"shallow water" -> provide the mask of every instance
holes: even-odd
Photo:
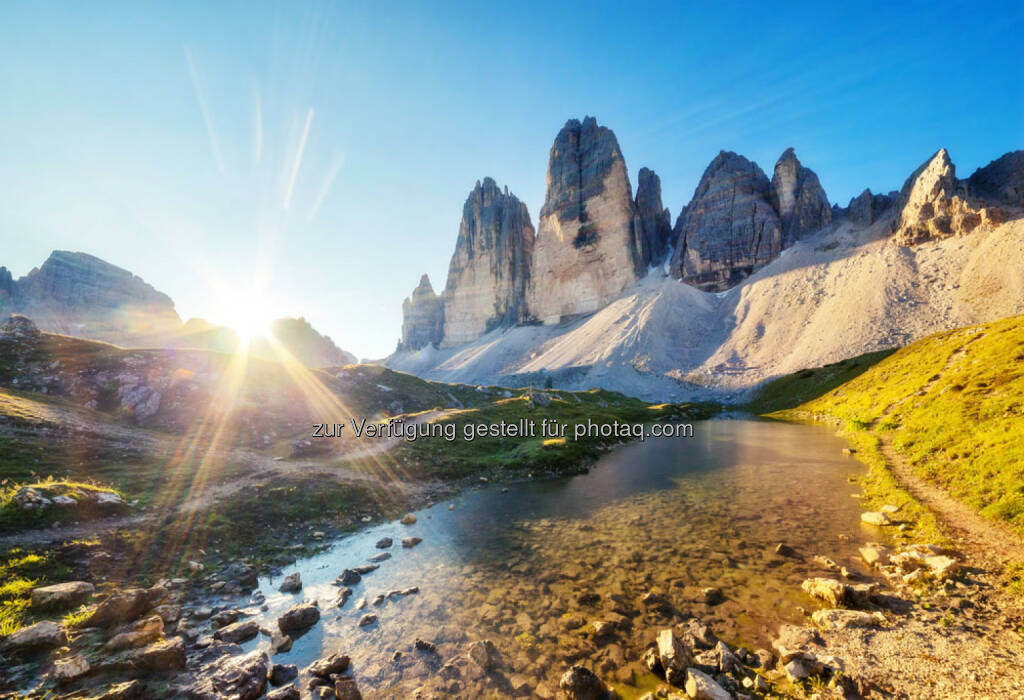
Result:
[[[652,589],[664,595],[678,611],[700,617],[723,639],[751,647],[766,646],[779,622],[803,620],[802,608],[817,608],[798,588],[804,577],[824,573],[810,558],[820,553],[856,569],[856,545],[878,534],[862,530],[850,475],[861,473],[862,464],[840,452],[846,444],[823,428],[753,420],[718,420],[694,424],[695,437],[633,443],[604,456],[587,475],[513,485],[506,494],[497,487],[481,489],[421,511],[414,526],[387,523],[339,540],[328,552],[296,563],[282,574],[300,571],[305,589],[294,596],[276,592],[281,577],[260,581],[270,609],[261,615],[268,628],[291,604],[319,599],[322,621],[273,661],[304,665],[337,650],[352,657],[352,671],[366,697],[408,697],[417,686],[442,695],[553,697],[561,673],[574,662],[590,666],[628,697],[655,682],[639,663],[642,652],[658,630],[682,619],[647,609],[641,600]],[[379,538],[393,537],[392,557],[354,586],[352,598],[340,609],[335,606],[339,588],[333,581],[343,569],[367,563]],[[491,639],[500,653],[500,663],[490,675],[461,658],[469,641]],[[622,620],[619,612],[631,620],[609,637],[595,640],[591,621]],[[377,594],[418,585],[419,593],[389,599],[379,607],[370,603]],[[778,542],[786,542],[804,556],[803,562],[780,557],[773,552]],[[725,601],[716,605],[704,604],[701,589],[721,587]],[[437,644],[437,655],[413,649],[417,637]],[[362,628],[356,624],[366,612],[378,615],[378,623]],[[423,537],[414,549],[401,548],[401,537]],[[245,645],[246,649],[268,644],[263,636]],[[452,658],[459,672],[438,669]],[[365,610],[355,609],[362,596],[368,597]]]

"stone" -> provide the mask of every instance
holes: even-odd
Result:
[[[417,518],[413,513],[409,513],[401,518],[400,523],[404,525],[411,525],[417,523]]]
[[[63,583],[37,588],[31,592],[31,605],[35,608],[54,608],[67,609],[79,606],[83,603],[93,594],[95,587],[90,583],[82,581],[71,581]]]
[[[161,617],[165,624],[171,624],[179,620],[181,616],[182,606],[180,605],[167,604],[154,607],[152,612]]]
[[[391,554],[387,552],[381,552],[369,557],[370,562],[379,563],[385,561],[391,558]]]
[[[269,647],[270,654],[274,655],[275,654],[288,652],[291,649],[293,641],[289,635],[271,631]]]
[[[408,537],[402,539],[402,548],[411,548],[417,545],[422,542],[422,538],[418,537]]]
[[[581,121],[570,119],[557,135],[549,156],[545,202],[539,217],[527,298],[530,317],[547,325],[556,324],[603,307],[635,282],[644,268],[637,232],[637,217],[626,165],[614,133],[590,116]]]
[[[259,632],[259,624],[255,621],[250,620],[232,623],[215,631],[213,637],[218,640],[233,643],[242,643],[257,636]]]
[[[809,595],[824,601],[831,606],[836,607],[843,605],[847,602],[847,586],[838,580],[825,578],[816,577],[805,580],[800,587]]]
[[[338,583],[347,586],[355,585],[361,580],[362,576],[358,571],[351,569],[344,569],[335,581]]]
[[[943,581],[950,579],[958,573],[960,569],[960,565],[957,560],[948,556],[941,555],[926,557],[924,561],[931,574],[936,580]]]
[[[267,685],[268,672],[270,664],[268,656],[265,652],[257,650],[243,655],[221,657],[202,670],[200,676],[192,687],[192,693],[201,697],[232,698],[232,700],[255,700],[263,695]]]
[[[132,624],[128,629],[117,634],[106,643],[105,649],[109,652],[130,648],[135,648],[145,646],[161,638],[164,630],[163,620],[157,614],[141,620]]]
[[[889,549],[883,545],[875,543],[868,543],[858,549],[862,560],[870,567],[878,567],[889,563]]]
[[[359,690],[358,685],[355,679],[350,677],[342,677],[335,680],[334,687],[334,693],[337,700],[362,700],[363,696]]]
[[[416,638],[414,642],[414,648],[418,650],[423,651],[430,653],[436,653],[436,646],[434,643],[424,640],[420,638]]]
[[[526,293],[529,282],[534,249],[535,233],[527,207],[508,191],[507,187],[502,191],[491,177],[477,183],[465,202],[456,245],[450,262],[443,300],[443,346],[453,346],[469,342],[496,328],[516,325],[528,319]]]
[[[870,613],[861,611],[840,609],[825,609],[812,612],[812,621],[821,628],[838,630],[869,628],[881,626],[885,621],[885,617],[880,613]]]
[[[782,223],[771,201],[771,184],[762,170],[754,163],[735,153],[723,151],[713,159],[700,180],[691,201],[682,211],[677,220],[674,233],[677,242],[670,265],[671,274],[685,282],[704,290],[721,291],[733,286],[757,269],[778,257],[783,247]]]
[[[340,653],[335,653],[320,659],[309,666],[307,670],[311,675],[324,678],[328,678],[332,675],[344,673],[350,667],[350,657]]]
[[[657,647],[659,660],[667,681],[671,684],[681,687],[686,680],[686,668],[694,662],[690,653],[671,629],[662,629],[659,633],[657,639]]]
[[[743,672],[743,665],[739,658],[729,648],[724,642],[719,641],[716,645],[714,649],[718,659],[717,664],[717,669],[723,673],[732,674]]]
[[[709,587],[701,590],[699,599],[703,602],[709,605],[716,605],[724,601],[724,593],[721,588],[715,587]]]
[[[1024,208],[1024,149],[1007,153],[983,167],[976,170],[966,181],[967,192],[972,197],[1002,206]]]
[[[299,604],[291,608],[281,615],[277,621],[278,627],[281,632],[286,634],[307,629],[318,622],[321,614],[319,609],[315,605],[309,604]]]
[[[467,649],[467,653],[470,659],[476,663],[482,670],[489,671],[493,668],[499,657],[497,649],[491,640],[481,640],[470,643]]]
[[[393,541],[391,537],[382,538],[376,542],[375,547],[379,549],[384,549],[389,548],[393,545]]]
[[[271,666],[268,678],[269,682],[276,687],[289,683],[298,677],[298,669],[296,665],[292,664],[278,664],[276,663]]]
[[[1004,215],[1000,209],[967,200],[967,186],[958,182],[955,175],[955,168],[945,148],[940,150],[911,174],[901,190],[899,204],[900,210],[891,227],[896,242],[902,245],[911,246],[925,241],[970,233],[980,225],[1001,223]]]
[[[634,202],[637,219],[637,238],[641,260],[644,267],[656,266],[663,263],[670,247],[674,243],[669,209],[663,207],[660,179],[656,173],[644,166],[639,171],[636,196]]]
[[[86,658],[80,655],[77,654],[58,660],[54,663],[53,676],[58,683],[66,683],[86,675],[91,669],[90,665]]]
[[[109,627],[122,624],[136,620],[166,597],[167,593],[166,588],[155,586],[149,589],[131,588],[112,593],[98,604],[96,608],[82,624],[83,627]]]
[[[424,274],[410,296],[403,301],[402,308],[403,317],[401,338],[398,350],[415,351],[431,345],[437,347],[441,344],[444,332],[444,301],[435,294],[428,275]]]
[[[164,672],[184,669],[186,664],[185,645],[184,640],[178,636],[172,639],[153,643],[136,652],[133,661],[134,666],[140,670],[148,672]]]
[[[284,578],[278,590],[283,593],[295,593],[301,591],[302,587],[302,583],[300,575],[297,571]]]
[[[3,639],[3,648],[19,651],[61,646],[67,643],[67,634],[59,624],[51,621],[42,621],[29,626],[21,628]]]
[[[731,695],[714,680],[709,676],[696,668],[688,668],[686,672],[685,689],[688,696],[695,700],[731,700]]]
[[[797,158],[793,148],[788,148],[777,161],[771,183],[771,201],[782,223],[782,247],[787,248],[808,234],[819,230],[831,222],[832,216],[831,206],[816,174],[811,170],[803,166]]]
[[[358,626],[362,627],[366,627],[375,624],[377,621],[377,614],[369,613],[364,615],[360,618],[358,622]]]
[[[582,665],[574,665],[561,676],[559,686],[565,694],[568,700],[603,700],[607,697],[608,689],[604,682],[591,671]]]
[[[774,551],[779,556],[790,558],[798,558],[799,556],[795,549],[788,545],[780,542],[776,547]]]
[[[300,700],[301,696],[299,690],[293,685],[289,685],[272,691],[265,696],[265,700]]]
[[[880,511],[869,511],[861,514],[861,521],[867,524],[878,526],[887,526],[892,524],[892,521],[887,514]]]

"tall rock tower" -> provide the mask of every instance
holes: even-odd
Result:
[[[641,246],[638,240],[636,212],[626,166],[614,133],[609,129],[599,126],[593,117],[569,120],[556,137],[549,158],[546,199],[540,215],[527,298],[531,317],[551,325],[574,316],[595,311],[610,301],[637,280],[643,265]]]
[[[465,202],[456,247],[451,259],[444,297],[444,318],[443,345],[456,345],[471,341],[497,327],[514,325],[527,319],[526,291],[530,275],[530,261],[533,254],[535,233],[526,205],[506,190],[501,190],[492,178],[487,177],[476,185]]]

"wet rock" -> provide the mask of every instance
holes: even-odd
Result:
[[[298,677],[298,669],[296,665],[292,664],[278,664],[274,663],[271,667],[268,679],[271,684],[276,687],[289,683]]]
[[[168,604],[158,606],[153,609],[153,613],[157,615],[163,620],[165,624],[172,624],[180,619],[182,610],[182,605],[176,605]]]
[[[369,557],[369,561],[376,563],[382,562],[388,560],[393,556],[387,552],[382,552]]]
[[[276,632],[272,632],[270,636],[270,645],[269,650],[271,655],[288,652],[291,648],[293,643],[292,639],[289,635]]]
[[[163,601],[167,594],[166,589],[161,586],[155,586],[149,589],[132,588],[113,593],[98,604],[96,608],[82,624],[83,627],[109,627],[122,624],[136,620],[153,607]]]
[[[265,700],[300,700],[301,696],[299,690],[293,685],[288,685],[288,686],[276,689],[265,696]]]
[[[689,668],[686,673],[685,688],[688,696],[695,700],[731,700],[731,695],[708,675],[694,668]]]
[[[337,678],[334,684],[334,693],[337,700],[362,700],[363,697],[354,678],[347,677]]]
[[[257,700],[266,690],[269,665],[269,658],[264,651],[255,651],[244,655],[222,657],[201,671],[199,679],[192,685],[192,693],[201,697],[231,698],[235,700]]]
[[[257,636],[259,632],[259,626],[257,621],[248,621],[237,622],[218,629],[213,635],[215,639],[232,643],[242,643]]]
[[[377,621],[377,614],[369,613],[362,616],[358,622],[359,627],[366,627],[375,624]]]
[[[561,676],[559,685],[569,700],[604,700],[608,695],[608,690],[604,682],[591,671],[584,666],[574,665]]]
[[[145,646],[157,640],[163,635],[164,627],[163,619],[156,615],[149,617],[134,623],[127,629],[117,634],[106,643],[105,649],[109,652]]]
[[[277,623],[281,632],[286,634],[293,632],[307,629],[318,622],[320,618],[320,611],[315,605],[309,604],[300,604],[289,609],[278,618]]]
[[[352,569],[361,576],[365,575],[373,571],[377,570],[381,565],[375,563],[373,564],[366,564],[357,566]]]
[[[191,614],[192,618],[200,621],[210,619],[213,614],[213,610],[208,606],[202,606],[193,610]]]
[[[400,523],[404,525],[411,525],[417,523],[417,518],[414,514],[410,513],[401,518]]]
[[[888,564],[890,554],[888,548],[880,544],[874,543],[868,543],[858,549],[862,560],[870,567],[874,567]]]
[[[379,549],[384,549],[392,547],[393,543],[392,538],[388,537],[384,537],[376,542],[375,547]]]
[[[224,627],[238,621],[241,616],[241,611],[234,609],[229,609],[218,612],[210,618],[211,627],[216,628]]]
[[[336,606],[340,608],[344,606],[353,593],[352,588],[344,587],[339,590],[338,598],[336,600]]]
[[[33,608],[50,609],[67,609],[79,606],[87,600],[93,593],[95,589],[91,583],[80,581],[72,581],[43,587],[34,589],[31,594],[31,604]]]
[[[350,657],[340,653],[336,653],[320,659],[312,664],[307,669],[312,676],[328,678],[332,675],[344,673],[350,667]]]
[[[775,553],[780,556],[790,558],[800,558],[796,550],[790,546],[784,543],[779,543],[775,548]]]
[[[285,577],[278,590],[283,593],[295,593],[301,591],[302,587],[302,581],[299,573],[295,572]]]
[[[179,637],[168,640],[154,643],[138,651],[133,660],[134,666],[143,672],[166,672],[185,668],[186,661],[184,640]]]
[[[336,582],[343,585],[348,586],[354,585],[360,581],[362,577],[360,573],[351,569],[344,569],[338,577],[337,576]]]
[[[489,640],[481,640],[470,643],[467,649],[467,656],[485,671],[490,671],[496,663],[499,657],[498,651],[494,644]]]
[[[687,668],[692,662],[692,657],[690,653],[671,629],[664,629],[659,632],[657,639],[657,647],[660,663],[665,675],[666,680],[671,684],[681,687],[685,681]]]
[[[60,625],[51,621],[42,621],[27,627],[23,627],[5,638],[2,645],[6,650],[19,651],[61,646],[67,643],[67,634]]]
[[[417,545],[422,542],[422,538],[418,537],[408,537],[402,539],[402,547],[407,548],[411,548]]]
[[[885,617],[880,613],[871,613],[860,611],[840,609],[826,609],[815,611],[812,615],[812,620],[819,626],[826,629],[848,629],[877,627],[885,622]]]
[[[418,650],[423,651],[430,653],[436,653],[436,645],[431,642],[424,640],[420,638],[417,638],[414,643],[414,647]]]
[[[54,679],[59,683],[66,683],[86,675],[91,669],[89,662],[82,656],[78,654],[56,661],[54,665],[53,674]]]

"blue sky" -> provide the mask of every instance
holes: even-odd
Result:
[[[174,298],[180,314],[229,324],[236,313],[304,316],[343,347],[364,358],[390,353],[400,332],[401,302],[424,272],[442,289],[465,198],[477,179],[490,175],[526,202],[534,223],[543,201],[548,149],[567,118],[593,115],[616,132],[634,183],[642,165],[658,171],[673,219],[689,199],[704,168],[721,148],[743,153],[768,172],[788,145],[818,174],[831,200],[844,204],[865,187],[888,192],[940,146],[948,148],[962,177],[1007,151],[1024,147],[1024,6],[1019,3],[858,3],[849,10],[817,3],[339,3],[3,3],[0,11],[0,261],[18,277],[42,262],[52,249],[83,250],[131,270]]]

